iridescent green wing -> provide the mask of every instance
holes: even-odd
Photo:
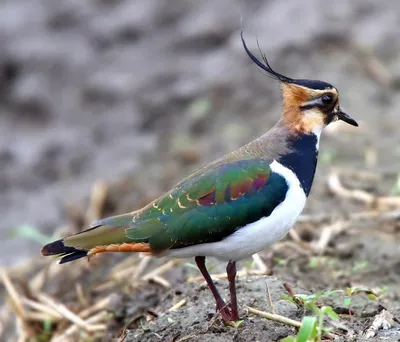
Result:
[[[260,158],[254,158],[245,160],[233,161],[203,170],[204,172],[187,179],[136,214],[130,226],[126,231],[127,238],[135,242],[149,242],[152,250],[156,252],[193,245],[201,243],[219,241],[233,233],[238,229],[263,217],[269,216],[276,206],[285,198],[288,187],[284,177],[271,171],[270,161]]]

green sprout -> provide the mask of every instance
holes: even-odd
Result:
[[[238,328],[242,326],[244,322],[243,320],[238,320],[240,321],[231,321],[227,322],[228,325],[234,327],[234,328]]]
[[[285,295],[280,296],[299,307],[303,306],[305,310],[312,312],[316,316],[305,316],[303,320],[297,336],[290,336],[282,340],[282,342],[317,342],[321,341],[323,335],[331,331],[330,327],[325,327],[325,322],[328,318],[334,320],[340,319],[338,315],[331,306],[326,306],[318,307],[318,300],[322,297],[330,296],[336,293],[342,293],[342,290],[330,290],[328,291],[320,291],[314,294],[307,295],[305,294],[297,294],[292,297]]]
[[[14,229],[14,230],[10,231],[10,237],[18,237],[22,238],[39,243],[39,244],[44,245],[53,241],[55,237],[53,236],[49,236],[44,234],[36,227],[32,225],[28,224],[23,224]]]
[[[331,329],[324,326],[324,324],[327,318],[334,320],[338,320],[339,318],[338,314],[335,312],[331,306],[323,306],[315,312],[317,316],[305,316],[303,319],[297,335],[298,336],[290,336],[285,338],[280,342],[318,342],[322,341],[323,335],[331,331]],[[313,309],[315,310],[315,306]]]

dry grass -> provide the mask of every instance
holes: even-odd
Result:
[[[74,267],[64,267],[42,258],[32,260],[21,266],[0,270],[0,277],[7,295],[6,300],[0,310],[0,340],[10,340],[10,336],[14,336],[18,342],[29,341],[34,337],[39,341],[68,341],[100,339],[109,329],[113,316],[113,296],[117,293],[129,293],[152,282],[166,289],[172,288],[171,282],[163,275],[179,265],[180,261],[172,260],[165,263],[154,263],[149,256],[134,256],[126,258],[112,266],[100,265],[104,259],[100,256],[91,260],[90,264],[83,260],[76,262]],[[301,255],[322,255],[329,251],[329,242],[344,231],[350,232],[354,222],[365,220],[391,221],[400,218],[400,197],[379,197],[358,189],[348,189],[342,184],[340,171],[336,171],[328,179],[328,188],[335,196],[348,200],[362,201],[365,205],[366,211],[353,213],[338,220],[326,214],[315,216],[301,216],[298,232],[294,231],[288,239],[274,245],[273,250],[278,251],[282,248],[292,248]],[[99,181],[93,188],[92,197],[82,223],[102,216],[105,201],[107,197],[107,186]],[[271,270],[257,254],[253,259],[254,268],[244,268],[238,271],[238,277],[262,276],[270,274]],[[250,313],[297,327],[300,322],[288,321],[274,313],[270,295],[267,291],[272,313],[265,313],[253,308],[248,308]],[[303,241],[301,231],[303,226],[312,232],[312,241]],[[176,310],[188,303],[187,298],[182,298],[168,310]],[[202,282],[204,278],[195,276],[187,279],[189,283]],[[226,273],[211,274],[214,279],[226,278]],[[122,326],[117,333],[121,335],[122,342],[124,330]],[[155,312],[152,317],[164,314]],[[355,177],[364,177],[356,174]]]

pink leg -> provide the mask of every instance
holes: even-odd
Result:
[[[205,265],[205,257],[203,256],[197,256],[196,258],[195,256],[195,261],[206,282],[212,293],[215,299],[216,303],[217,309],[221,314],[221,316],[225,322],[233,320],[231,318],[231,313],[219,293]]]
[[[228,278],[231,301],[231,321],[238,321],[239,319],[237,301],[236,291],[235,280],[237,271],[236,270],[236,262],[234,261],[229,261],[226,270]]]

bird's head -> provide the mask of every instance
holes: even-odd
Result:
[[[339,94],[337,89],[330,84],[322,81],[301,79],[292,79],[277,72],[272,69],[265,55],[261,53],[262,55],[262,61],[256,58],[249,50],[246,45],[242,35],[242,40],[244,48],[251,59],[271,77],[280,81],[281,83],[283,95],[283,120],[293,131],[319,134],[324,127],[330,123],[337,120],[341,120],[353,126],[358,126],[357,122],[341,110],[339,103]]]

